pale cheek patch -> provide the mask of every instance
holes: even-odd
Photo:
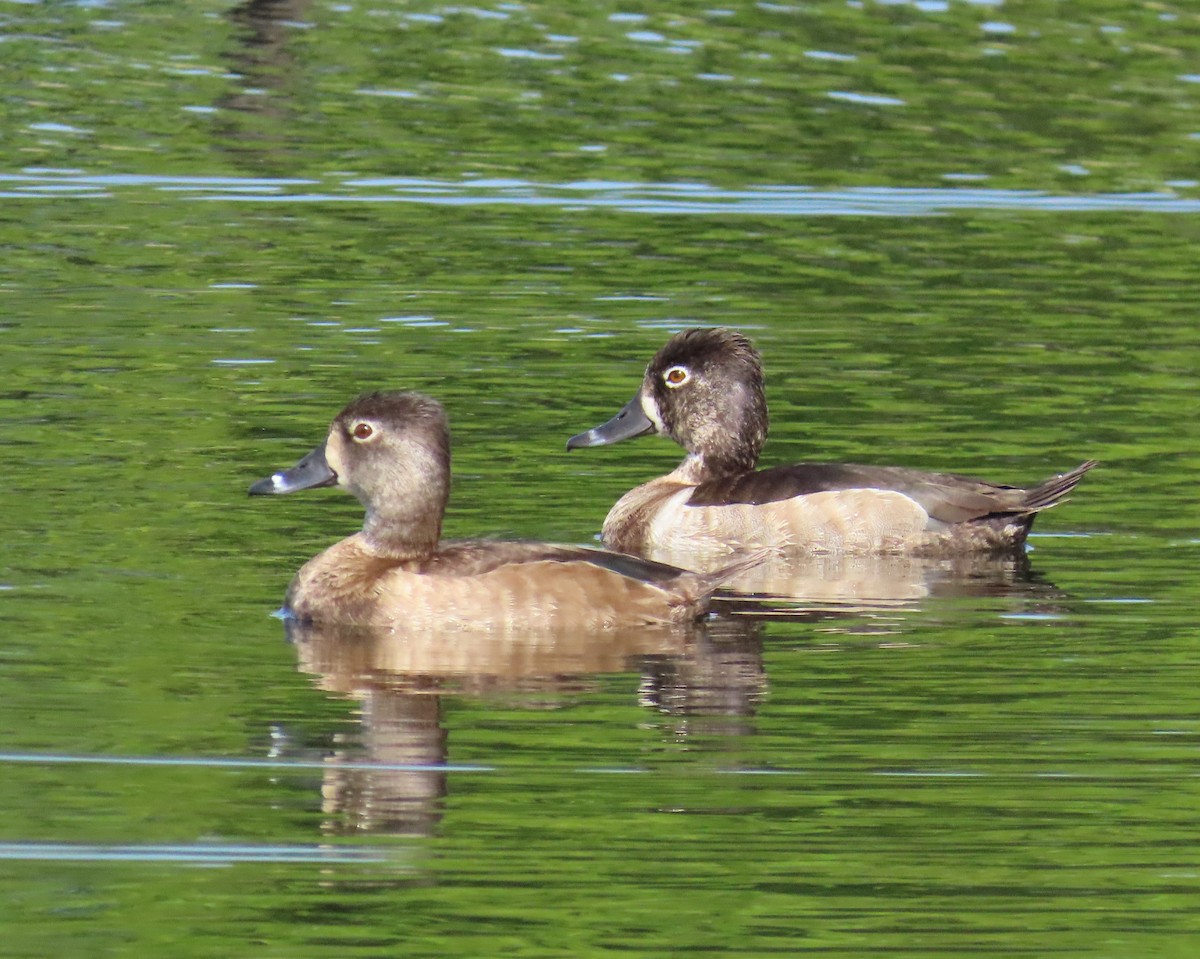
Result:
[[[330,433],[326,443],[325,454],[326,463],[338,478],[336,483],[340,486],[344,486],[343,477],[345,475],[343,449],[343,441],[340,433],[335,431]]]
[[[655,427],[655,431],[660,434],[665,434],[666,432],[662,418],[657,404],[653,396],[643,393],[641,397],[641,407],[643,412]]]

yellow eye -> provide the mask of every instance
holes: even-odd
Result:
[[[366,422],[359,422],[353,427],[352,434],[356,440],[364,441],[370,438],[374,432],[373,428]]]
[[[681,366],[675,366],[668,369],[664,375],[664,380],[669,387],[678,388],[687,382],[690,377],[688,370]]]

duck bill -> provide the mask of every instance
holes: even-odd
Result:
[[[639,393],[611,419],[605,423],[570,438],[566,446],[567,450],[613,444],[621,441],[656,432],[656,426],[644,412]]]
[[[305,456],[292,468],[278,472],[253,484],[249,489],[249,496],[283,494],[308,489],[336,485],[337,475],[327,462],[324,443]]]

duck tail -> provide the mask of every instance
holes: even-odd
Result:
[[[1051,477],[1040,484],[1025,491],[1021,511],[1033,513],[1055,506],[1064,501],[1086,473],[1099,463],[1095,460],[1088,460],[1071,470]]]
[[[705,573],[691,572],[685,573],[681,579],[685,579],[678,593],[680,607],[689,607],[695,617],[705,613],[715,593],[725,587],[728,582],[742,573],[761,565],[776,554],[774,549],[764,548],[739,557],[734,561],[716,570]]]

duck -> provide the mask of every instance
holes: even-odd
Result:
[[[606,445],[649,434],[665,435],[684,448],[686,456],[672,472],[632,489],[618,500],[604,520],[600,541],[608,548],[656,559],[667,557],[690,568],[706,568],[748,550],[769,550],[774,557],[885,554],[932,556],[1022,550],[1036,515],[1062,502],[1097,461],[1090,460],[1027,488],[1001,485],[963,475],[889,466],[810,462],[756,469],[769,426],[762,358],[747,335],[725,328],[691,328],[677,333],[650,359],[637,394],[607,422],[569,438],[567,450]]]
[[[363,529],[332,545],[302,566],[286,590],[284,615],[305,622],[423,630],[478,629],[514,632],[544,629],[588,630],[684,624],[703,615],[716,588],[747,565],[740,562],[711,574],[696,573],[609,550],[581,546],[483,540],[440,542],[450,487],[451,461],[448,417],[440,402],[410,390],[366,393],[349,403],[333,420],[325,440],[293,466],[252,484],[251,496],[284,494],[334,485],[356,496],[365,508]]]

